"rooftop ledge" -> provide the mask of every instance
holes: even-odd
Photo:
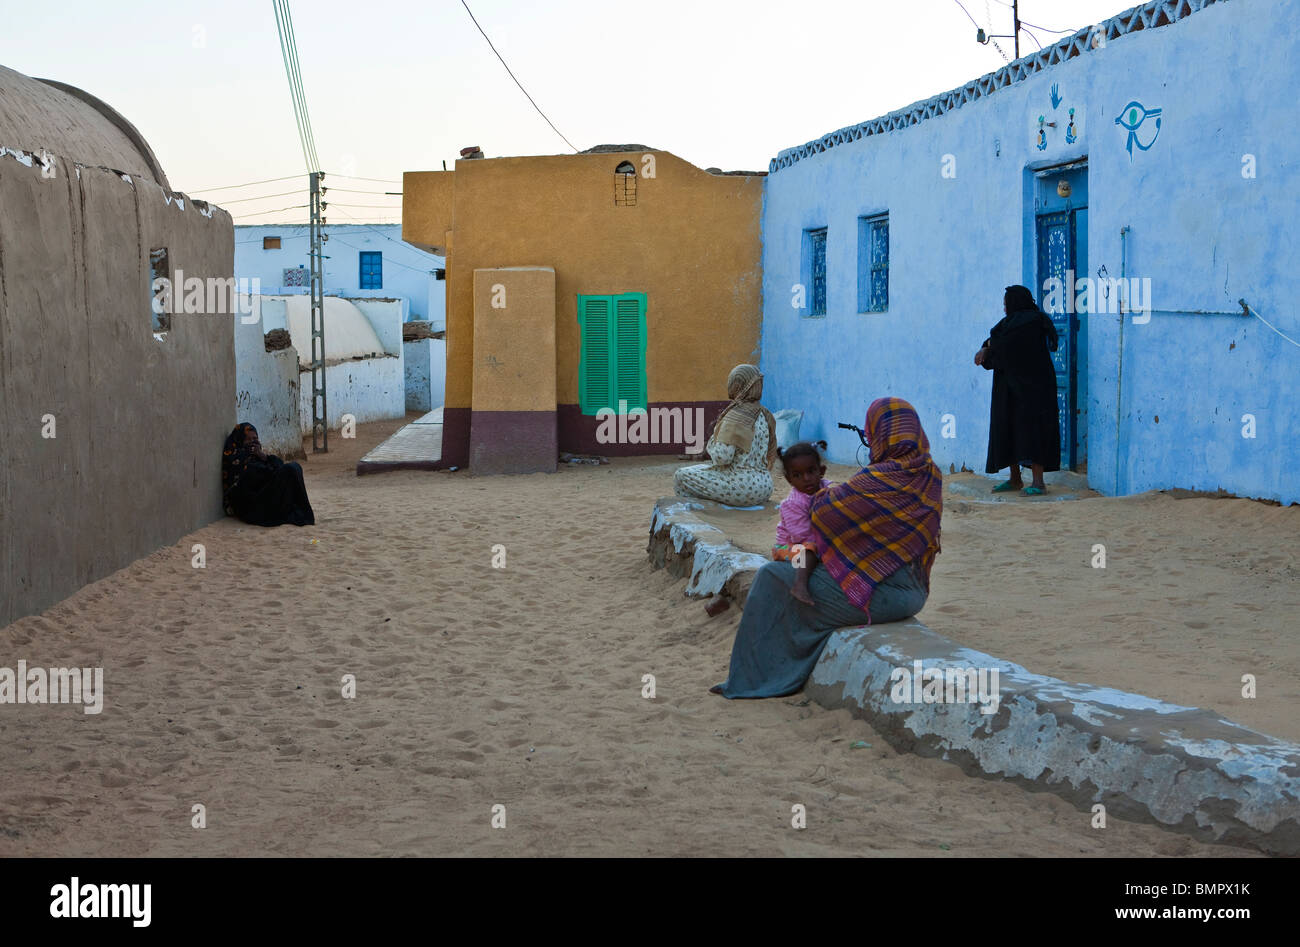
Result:
[[[1222,0],[1150,0],[1092,26],[1086,27],[1032,54],[1022,57],[962,86],[914,103],[879,117],[834,131],[801,145],[782,150],[769,164],[769,173],[774,173],[836,146],[910,126],[967,104],[1065,61],[1091,52],[1108,42],[1133,33],[1171,25]]]

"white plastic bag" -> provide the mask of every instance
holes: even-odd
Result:
[[[776,424],[776,435],[778,447],[785,449],[798,442],[801,423],[804,411],[793,409],[784,409],[774,413]]]

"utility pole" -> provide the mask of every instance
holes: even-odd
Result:
[[[979,26],[966,10],[966,14],[977,27],[976,42],[987,45],[990,41],[1000,38],[1012,38],[1014,42],[1014,54],[1016,59],[1020,59],[1020,51],[1019,36],[1021,29],[1021,21],[1019,17],[1018,4],[1019,0],[1013,0],[1011,7],[1013,11],[1013,34],[987,34],[984,28]],[[1004,60],[1006,59],[1001,47],[994,43],[995,47]]]
[[[1018,0],[1013,0],[1012,6],[1013,10],[1013,25],[1014,45],[1015,59],[1020,59],[1019,46],[1019,35],[1021,28],[1018,13]]]
[[[324,188],[320,185],[325,173],[315,171],[310,173],[310,270],[312,415],[313,453],[328,453],[327,409],[323,305],[323,237],[321,212],[324,205],[321,200]]]

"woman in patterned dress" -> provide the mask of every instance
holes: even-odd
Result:
[[[674,490],[677,495],[716,501],[730,506],[747,507],[769,501],[774,485],[770,470],[777,456],[774,417],[761,403],[763,376],[755,365],[743,364],[735,367],[728,376],[728,392],[731,402],[719,418],[706,447],[712,462],[680,468],[674,474]]]

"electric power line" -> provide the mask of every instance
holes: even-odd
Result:
[[[287,192],[280,192],[273,194],[257,196],[225,201],[221,202],[221,206],[225,206],[229,204],[260,200],[308,192],[306,188],[300,188]],[[300,175],[295,177],[300,179]]]
[[[316,156],[307,110],[306,102],[297,61],[296,44],[292,29],[287,0],[272,0],[284,63],[305,163],[309,174],[319,170],[319,162]]]
[[[401,184],[404,182],[395,180],[383,179],[377,179],[361,177],[333,172],[329,172],[329,176],[339,177],[352,180],[357,180],[370,181],[376,183]]]
[[[1022,26],[1029,26],[1044,32],[1060,35],[1073,34],[1079,32],[1079,29],[1069,30],[1055,30],[1043,27],[1033,24],[1022,19],[1019,21]]]
[[[1041,51],[1044,47],[1039,38],[1031,31],[1035,29],[1048,33],[1060,35],[1071,34],[1079,32],[1078,30],[1055,30],[1043,27],[1018,18],[1017,21],[1019,26],[1035,43]],[[982,25],[973,17],[960,0],[953,0],[978,29],[983,29]],[[1009,61],[1007,56],[995,39],[990,35],[989,40],[1005,60]],[[986,0],[986,17],[989,21],[987,32],[991,33],[992,27],[991,16],[988,11],[988,0]],[[1012,4],[1001,0],[991,0],[1013,10]]]
[[[331,185],[327,187],[322,188],[327,191],[339,191],[349,193],[380,195],[388,194],[390,192],[378,192],[370,190],[362,190],[342,188]]]
[[[385,239],[400,245],[405,249],[417,252],[423,252],[403,241],[395,240],[391,237],[363,224],[356,224]],[[385,258],[385,263],[399,266],[417,272],[428,274],[433,272],[438,267],[430,267],[428,270],[410,266],[392,258]],[[329,234],[329,239],[362,253],[362,249],[342,239],[336,234]],[[260,242],[263,238],[258,237],[248,240],[236,241],[236,245],[242,245]],[[260,226],[279,226],[273,224]],[[428,254],[436,258],[437,254]],[[304,225],[287,225],[291,226],[306,226]]]
[[[293,26],[290,7],[288,0],[280,0],[285,22],[288,39],[287,43],[298,99],[302,107],[303,124],[306,130],[306,139],[311,157],[311,170],[319,171],[319,162],[315,148],[314,136],[309,117],[296,44],[296,36]]]
[[[580,151],[558,129],[543,112],[514,74],[474,16],[465,0],[461,0],[462,4],[478,29],[494,53],[501,62],[512,79],[528,99],[538,113],[556,133],[560,137],[576,152]]]
[[[341,211],[343,215],[348,217],[358,225],[370,230],[380,236],[390,241],[404,246],[409,248],[411,245],[402,240],[395,240],[389,236],[373,229],[345,211]]]
[[[309,229],[309,224],[282,223],[239,225],[262,228],[276,228],[282,231],[287,228],[301,230]],[[365,225],[357,224],[337,224],[329,225],[322,229],[328,232],[331,228],[350,227],[357,227],[363,229],[368,229]],[[264,238],[260,236],[244,240],[235,241],[236,246],[245,244],[261,242]],[[309,241],[309,234],[294,234],[285,239],[294,240],[300,239]],[[330,239],[338,239],[336,235],[330,234]],[[381,236],[386,236],[377,231],[373,231]],[[393,226],[398,224],[385,225],[382,226]]]
[[[432,273],[436,267],[431,267],[426,270],[404,264],[394,259],[388,258],[384,258],[384,265],[391,264],[406,268],[416,272],[428,274]],[[346,242],[335,236],[331,236],[331,239],[343,245],[360,252],[366,252],[361,248]],[[417,248],[409,248],[413,250]]]
[[[1029,23],[1020,17],[1019,21],[1021,25],[1027,25],[1046,32],[1060,35],[1077,33],[1080,30],[1054,30]],[[1008,9],[1016,9],[1014,5],[1006,0],[991,0],[1001,5]]]
[[[246,214],[232,215],[242,218],[252,216],[257,216],[284,211],[309,207],[311,205],[293,205],[286,207],[258,212],[251,212]]]
[[[977,30],[982,28],[981,23],[978,23],[961,2],[961,0],[953,0],[956,4],[968,18],[971,20],[972,24],[977,26]]]
[[[301,174],[294,175],[261,181],[232,185],[200,189],[194,189],[189,193],[202,193],[214,191],[240,188],[268,183],[276,183],[287,180],[301,180]]]
[[[309,173],[312,171],[311,162],[306,143],[305,131],[302,122],[295,84],[293,71],[289,62],[286,39],[286,33],[281,10],[278,0],[273,0],[273,10],[275,14],[278,35],[282,53],[282,60],[284,64],[297,128],[305,164]]]
[[[305,95],[305,89],[302,78],[295,33],[291,12],[288,0],[281,0],[287,22],[290,42],[290,50],[297,82],[298,93],[303,109],[303,117],[307,132],[307,139],[311,149],[312,159],[312,170],[319,171],[320,165]]]
[[[357,225],[365,227],[367,226],[364,222],[360,221],[352,215],[347,213],[347,211],[341,211],[343,215],[354,221]],[[384,238],[396,243],[404,243],[404,241],[397,241],[385,234],[371,230],[375,233]],[[373,229],[368,227],[367,227],[367,229]]]

